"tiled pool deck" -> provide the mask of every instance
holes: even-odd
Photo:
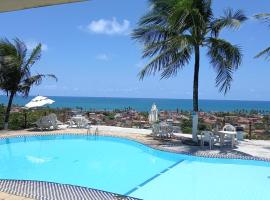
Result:
[[[14,200],[21,199],[26,200],[30,199],[45,200],[81,200],[85,199],[90,200],[138,200],[140,199],[125,196],[99,190],[82,187],[64,184],[50,183],[51,182],[32,181],[0,180],[0,191],[9,193],[10,196],[14,194]],[[5,199],[0,196],[0,199]],[[10,197],[7,199],[10,200]]]
[[[99,135],[121,137],[133,140],[139,142],[157,149],[178,153],[190,154],[191,155],[210,157],[221,158],[231,158],[240,159],[257,160],[270,161],[270,141],[252,141],[246,140],[237,145],[238,146],[234,149],[227,147],[219,148],[221,147],[215,147],[212,151],[207,147],[201,148],[203,147],[184,145],[179,139],[165,140],[156,140],[149,136],[149,130],[133,129],[128,129],[117,127],[98,126]],[[43,135],[66,134],[87,134],[87,130],[83,129],[67,129],[61,130],[49,131],[45,132],[29,130],[11,131],[0,131],[0,138],[28,136]],[[32,196],[13,196],[16,195],[22,195],[22,193],[13,193],[3,188],[0,191],[0,200],[29,200]],[[132,194],[137,192],[135,187],[134,191],[131,191],[126,194],[133,196]],[[95,131],[96,127],[91,128],[92,133]],[[179,137],[184,137],[186,135],[178,134]],[[57,198],[45,198],[47,199],[55,199]],[[18,186],[22,183],[17,182]],[[58,188],[53,190],[58,191]],[[72,199],[78,199],[76,198],[69,198]],[[116,199],[122,199],[120,198],[113,198]],[[4,190],[7,193],[3,193]],[[91,199],[90,197],[85,199]],[[37,198],[32,198],[34,199],[39,199]]]

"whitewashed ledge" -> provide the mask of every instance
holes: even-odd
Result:
[[[99,133],[111,133],[133,134],[141,134],[148,135],[152,133],[153,132],[149,129],[145,129],[131,128],[127,128],[112,126],[96,125],[92,125],[91,128],[91,132],[96,130],[98,128]]]

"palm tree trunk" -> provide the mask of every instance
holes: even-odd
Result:
[[[198,140],[197,136],[198,124],[198,104],[198,91],[199,73],[200,55],[200,50],[199,46],[195,46],[195,57],[194,74],[193,91],[193,107],[192,124],[192,138],[194,142],[197,142]]]
[[[13,92],[11,92],[9,99],[8,104],[5,115],[4,124],[4,129],[6,130],[8,129],[8,125],[10,113],[11,108],[14,96],[15,96],[15,93]]]

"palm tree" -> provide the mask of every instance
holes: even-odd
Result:
[[[30,70],[33,65],[40,59],[41,55],[41,44],[38,44],[32,51],[28,56],[28,51],[26,45],[20,40],[16,38],[13,43],[6,39],[1,39],[0,42],[0,89],[5,92],[9,99],[5,114],[4,123],[4,129],[8,128],[9,117],[13,99],[16,94],[20,94],[25,97],[27,97],[29,93],[32,86],[41,84],[43,78],[47,76],[51,77],[57,80],[55,76],[51,74],[47,75],[41,74],[32,75]]]
[[[270,13],[260,13],[262,14],[258,14],[254,16],[256,19],[260,20],[265,23],[268,24],[269,28],[270,26]],[[263,56],[267,59],[269,59],[270,57],[270,47],[268,47],[262,51],[255,56],[255,58],[258,58]]]
[[[216,80],[216,85],[221,92],[227,93],[231,86],[233,72],[238,68],[241,63],[242,57],[240,46],[233,45],[227,41],[218,37],[222,29],[227,28],[237,29],[247,18],[240,9],[234,12],[230,9],[226,9],[223,16],[219,18],[214,18],[212,10],[212,0],[149,0],[151,7],[147,14],[142,17],[137,28],[133,31],[132,38],[144,44],[143,58],[149,57],[151,60],[139,73],[140,79],[142,79],[147,75],[153,74],[160,72],[161,78],[168,78],[177,75],[178,71],[190,63],[192,58],[194,58],[194,71],[193,94],[193,126],[192,130],[193,140],[197,142],[198,114],[199,107],[198,102],[198,86],[200,63],[200,56],[201,48],[207,48],[207,54],[214,69],[217,73]]]

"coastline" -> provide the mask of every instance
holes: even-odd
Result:
[[[148,98],[137,98],[115,97],[79,97],[57,96],[48,96],[56,102],[49,107],[51,108],[67,108],[74,109],[78,108],[86,111],[105,111],[103,110],[111,111],[117,109],[121,110],[130,108],[142,112],[148,112],[152,104],[156,103],[159,109],[160,110],[164,110],[171,111],[175,110],[190,111],[192,110],[192,99],[182,99]],[[243,110],[249,111],[253,110],[265,112],[270,112],[270,101],[262,101],[254,100],[256,101],[246,100],[221,100],[203,99],[199,101],[200,110],[207,112],[229,112]],[[14,105],[23,106],[31,100],[34,96],[29,96],[28,98],[24,98],[17,96],[14,100]],[[0,104],[7,104],[7,99],[4,95],[0,95]]]

